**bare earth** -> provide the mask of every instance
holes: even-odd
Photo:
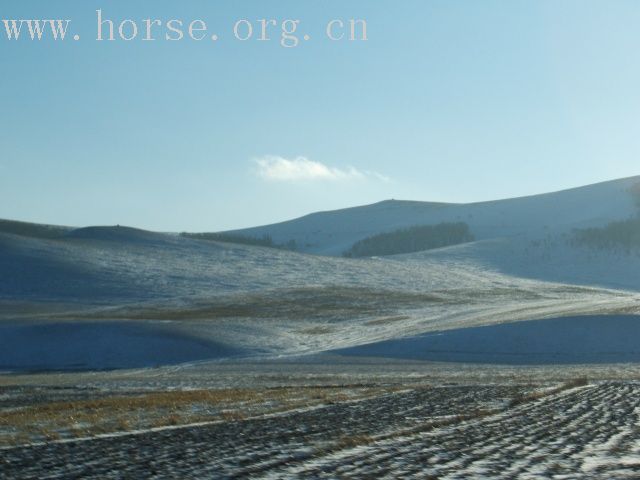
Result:
[[[629,380],[587,382],[573,378],[581,369],[550,370],[485,369],[451,365],[427,366],[418,363],[392,364],[376,371],[376,365],[297,367],[283,363],[266,372],[256,368],[253,377],[247,373],[254,367],[220,366],[209,373],[213,383],[207,386],[205,370],[165,373],[163,391],[154,390],[149,372],[53,375],[51,387],[44,381],[49,375],[2,377],[0,427],[6,442],[0,451],[0,479],[73,478],[443,478],[456,479],[479,478],[640,478],[640,383]],[[8,437],[7,432],[20,428],[20,414],[27,423],[48,423],[49,437],[26,431],[27,437]],[[95,422],[93,431],[87,424],[72,435],[67,422],[84,414],[84,422]],[[191,387],[165,388],[179,377],[191,382]],[[102,417],[123,417],[117,424],[100,422]],[[613,370],[630,379],[629,367],[621,366]],[[235,379],[239,384],[229,388],[230,379]],[[596,379],[599,370],[589,371]],[[253,388],[240,384],[254,382]],[[487,381],[492,370],[494,381]]]

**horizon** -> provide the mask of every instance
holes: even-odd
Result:
[[[0,218],[61,225],[125,224],[156,231],[223,231],[279,222],[316,212],[366,205],[390,198],[456,203],[482,202],[551,192],[636,175],[640,144],[634,125],[640,106],[640,66],[628,61],[640,47],[640,6],[631,2],[534,2],[407,1],[388,9],[384,3],[327,1],[321,5],[287,0],[276,5],[258,1],[209,3],[201,0],[178,6],[167,2],[75,2],[65,0],[51,4],[7,1],[1,19],[67,18],[78,41],[9,41],[0,22],[0,51],[8,73],[0,81],[1,90],[8,93],[0,125],[4,153],[0,159]],[[132,18],[143,29],[143,18],[205,19],[219,41],[95,41],[97,9],[102,18],[115,23]],[[366,19],[367,41],[327,41],[323,27],[332,19]],[[252,21],[257,32],[259,18],[277,19],[270,41],[233,41],[231,28],[237,19]],[[299,33],[311,36],[295,48],[283,48],[279,42],[280,22],[300,18]]]
[[[268,224],[252,225],[243,226],[233,229],[224,230],[206,229],[198,231],[194,230],[165,230],[150,228],[144,228],[138,225],[117,223],[113,224],[107,224],[93,223],[81,225],[68,225],[49,222],[34,222],[22,219],[5,217],[0,217],[0,221],[5,221],[46,225],[57,227],[76,228],[105,227],[119,227],[130,228],[158,233],[176,234],[181,233],[219,232],[241,230],[261,227],[278,224],[299,219],[314,214],[332,212],[365,207],[381,203],[394,201],[399,202],[440,203],[444,205],[469,205],[507,201],[522,198],[534,197],[547,195],[585,188],[597,185],[622,181],[640,177],[640,174],[627,177],[610,179],[584,185],[572,186],[556,190],[525,195],[520,195],[512,197],[466,202],[440,201],[418,200],[402,198],[390,198],[376,201],[371,203],[346,206],[328,210],[319,210],[308,212],[298,216],[275,221]]]

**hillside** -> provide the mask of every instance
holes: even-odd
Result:
[[[640,181],[637,177],[547,195],[469,205],[424,204],[419,202],[383,202],[372,206],[315,214],[288,223],[253,229],[281,244],[294,239],[298,245],[315,245],[308,250],[341,253],[357,236],[401,229],[402,241],[415,230],[405,225],[457,220],[468,226],[476,240],[462,244],[399,255],[356,259],[318,255],[253,245],[246,245],[172,234],[165,234],[118,226],[70,229],[9,222],[0,223],[0,336],[7,344],[0,352],[0,368],[122,368],[220,358],[304,355],[454,330],[570,316],[598,315],[606,323],[611,315],[639,315],[640,253],[575,245],[572,235],[579,228],[600,228],[636,216],[636,198],[630,190]],[[50,331],[58,360],[47,357],[39,348]],[[626,344],[620,343],[619,358],[636,358]],[[123,355],[123,345],[140,352]],[[115,341],[96,341],[96,334]],[[297,239],[287,235],[299,231]],[[140,349],[146,343],[155,347]]]
[[[492,364],[537,364],[574,364],[640,362],[640,351],[636,340],[640,334],[640,318],[636,316],[593,316],[555,318],[458,329],[390,340],[343,349],[335,352],[347,356],[398,358],[447,362],[487,363]]]
[[[72,230],[72,228],[68,227],[49,225],[44,225],[26,222],[0,219],[0,233],[12,234],[29,237],[40,238],[59,238]]]
[[[468,225],[462,222],[456,223],[443,223],[435,225],[428,225],[409,227],[385,233],[380,233],[356,242],[351,248],[344,252],[345,257],[365,257],[391,255],[416,252],[441,248],[473,241],[474,239],[469,230]]]
[[[616,220],[625,220],[638,212],[638,191],[640,183],[639,176],[557,192],[511,199],[465,204],[444,204],[424,202],[389,200],[366,206],[311,214],[300,218],[276,224],[233,231],[234,234],[255,237],[269,236],[275,243],[282,244],[294,241],[300,251],[326,255],[340,255],[352,247],[354,243],[377,234],[420,225],[434,225],[445,222],[464,222],[468,224],[474,237],[479,240],[513,236],[541,237],[570,231],[577,228],[599,227]]]

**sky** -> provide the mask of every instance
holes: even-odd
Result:
[[[64,41],[22,39],[9,41],[0,22],[0,218],[76,226],[121,224],[162,231],[215,231],[273,223],[317,211],[361,205],[392,198],[429,201],[472,202],[540,193],[640,174],[640,3],[634,0],[322,0],[193,0],[189,1],[3,0],[0,19],[70,19],[69,34]],[[97,41],[97,9],[117,27],[122,20],[133,19],[140,31],[134,40]],[[205,40],[166,41],[166,21],[204,19],[208,28]],[[366,19],[367,41],[328,40],[325,31],[330,20]],[[297,48],[284,48],[280,43],[281,24],[285,19],[299,19]],[[242,19],[253,22],[253,38],[242,42],[234,38],[233,25]],[[162,20],[154,41],[142,41],[147,18]],[[261,19],[276,19],[267,41],[258,41]]]

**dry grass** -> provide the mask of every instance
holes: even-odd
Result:
[[[0,444],[19,444],[31,441],[48,441],[63,437],[68,438],[90,436],[103,433],[109,433],[211,421],[240,421],[255,415],[284,412],[293,409],[340,402],[379,395],[394,389],[366,387],[349,387],[350,395],[345,394],[345,387],[287,387],[283,388],[203,390],[154,392],[142,394],[63,402],[56,402],[34,405],[0,413]]]
[[[321,286],[315,287],[290,288],[249,294],[233,294],[218,298],[197,301],[192,304],[178,307],[171,305],[152,306],[140,305],[134,308],[131,306],[92,312],[91,319],[162,320],[211,320],[236,318],[289,319],[334,319],[339,318],[350,319],[356,316],[371,316],[396,312],[398,308],[419,308],[436,303],[451,302],[440,295],[425,293],[402,292],[393,290],[352,287]],[[73,312],[67,314],[61,313],[57,318],[75,319],[80,318],[87,319],[87,312],[82,312],[80,317]]]
[[[333,328],[326,326],[313,326],[315,327],[311,327],[304,329],[299,330],[298,332],[302,334],[313,335],[319,335],[332,333],[334,330]]]
[[[589,384],[587,377],[576,377],[578,378],[570,379],[559,386],[550,390],[542,391],[537,391],[519,395],[511,399],[509,403],[509,408],[540,399],[549,396],[562,392],[562,391],[587,385]]]
[[[204,422],[235,422],[266,414],[281,413],[297,409],[370,398],[403,389],[399,386],[372,386],[364,384],[347,385],[286,387],[253,389],[238,389],[163,391],[113,396],[103,398],[53,402],[31,405],[0,412],[0,445],[12,445],[65,438],[84,437],[104,433],[111,433]],[[394,436],[424,432],[490,416],[505,409],[471,409],[451,417],[434,418],[406,429],[386,435],[371,437],[359,434],[338,439],[326,448],[331,450],[349,448]],[[579,377],[569,380],[553,389],[527,392],[512,398],[506,408],[510,408],[567,390],[589,384],[586,378]],[[412,388],[429,388],[415,384]]]
[[[391,316],[374,319],[368,321],[364,324],[370,326],[380,325],[384,325],[392,323],[399,321],[410,319],[411,317],[404,315],[400,315],[398,316]]]
[[[374,438],[368,435],[364,435],[360,435],[344,436],[337,441],[332,447],[336,450],[341,450],[354,447],[368,445],[374,442]]]
[[[577,377],[579,378],[572,379],[564,383],[561,389],[564,390],[588,385],[589,383],[588,379],[585,377]]]

